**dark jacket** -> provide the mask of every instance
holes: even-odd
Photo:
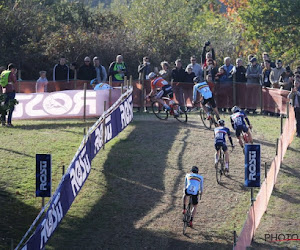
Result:
[[[62,65],[60,64],[56,64],[53,69],[53,81],[66,80],[68,81],[69,79],[69,68],[66,64]]]
[[[241,83],[245,83],[247,81],[246,74],[246,68],[243,66],[238,66],[240,67],[236,67],[236,72],[235,74],[236,78],[236,82]]]
[[[78,79],[83,80],[91,80],[97,77],[95,67],[92,65],[91,64],[87,66],[88,65],[84,65],[86,64],[82,65],[79,69],[78,74]]]
[[[172,73],[171,78],[172,78],[174,82],[185,82],[186,77],[186,73],[187,74],[183,68],[177,69],[179,68],[174,68],[172,71]]]

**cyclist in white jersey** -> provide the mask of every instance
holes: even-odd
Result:
[[[196,212],[198,201],[198,197],[199,193],[201,195],[203,191],[203,177],[197,173],[199,170],[197,166],[193,166],[191,170],[191,173],[187,173],[185,177],[185,182],[183,200],[183,214],[187,213],[186,212],[186,206],[188,202],[188,197],[192,195],[192,203],[193,207],[191,219],[189,225],[191,228],[193,225],[193,219],[196,214]]]
[[[209,118],[210,118],[210,114],[207,109],[206,104],[209,103],[214,111],[218,121],[220,118],[219,113],[214,99],[213,94],[210,89],[207,83],[208,82],[200,82],[200,81],[199,77],[195,77],[193,80],[195,85],[194,84],[193,91],[193,99],[192,103],[194,107],[194,105],[196,101],[197,96],[197,92],[199,92],[202,97],[201,103],[203,108],[205,111],[208,117]]]

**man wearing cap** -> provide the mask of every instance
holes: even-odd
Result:
[[[107,73],[105,67],[100,64],[100,61],[98,57],[97,56],[93,58],[94,68],[95,66],[96,74],[97,82],[99,83],[106,82],[107,80]]]
[[[250,60],[250,64],[251,63],[247,69],[246,73],[247,83],[248,84],[260,84],[260,78],[262,71],[261,67],[257,62],[257,61],[256,57],[252,57]]]
[[[285,70],[282,66],[282,61],[280,60],[276,60],[276,68],[273,68],[270,74],[270,80],[273,88],[278,88],[280,87],[279,80],[280,77],[283,72],[285,72]]]
[[[95,67],[91,64],[91,60],[88,56],[84,58],[84,64],[79,68],[78,75],[78,79],[83,80],[91,80],[97,77],[96,72],[96,71]]]

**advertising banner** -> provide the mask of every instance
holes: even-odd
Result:
[[[132,91],[128,91],[130,93],[122,97],[109,110],[104,113],[88,132],[80,146],[74,158],[69,166],[58,187],[51,199],[47,212],[34,232],[22,249],[44,249],[46,244],[71,206],[73,202],[83,186],[89,175],[91,170],[91,163],[93,159],[97,154],[104,144],[108,142],[120,133],[131,121],[133,117],[133,112]]]
[[[244,182],[245,187],[260,187],[260,175],[261,155],[261,149],[260,144],[245,144],[245,184]]]
[[[52,181],[51,176],[51,154],[36,154],[36,197],[51,197],[51,185]]]

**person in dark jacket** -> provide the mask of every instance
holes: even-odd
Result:
[[[239,59],[236,59],[236,67],[235,78],[236,76],[235,81],[238,83],[246,83],[247,80],[246,75],[246,69],[243,65],[243,60],[241,58],[237,58]]]
[[[53,81],[57,81],[62,80],[69,81],[69,68],[66,64],[66,58],[63,56],[61,56],[58,64],[55,65],[53,69]]]
[[[83,80],[91,80],[97,77],[96,71],[95,67],[91,64],[91,60],[88,56],[84,58],[84,64],[81,66],[80,67],[78,73],[78,79]]]

